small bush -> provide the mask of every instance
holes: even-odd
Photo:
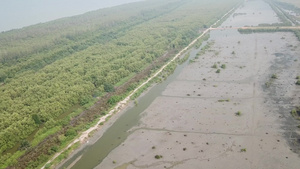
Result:
[[[38,124],[42,124],[42,123],[39,116],[37,114],[33,114],[32,117],[33,121],[34,119],[35,124],[40,125]]]
[[[296,109],[293,109],[291,112],[292,115],[296,115],[297,112]]]
[[[218,100],[218,102],[230,102],[230,99],[220,99],[222,100]]]
[[[136,99],[134,102],[135,106],[137,106],[138,105],[138,101]]]
[[[278,79],[277,74],[272,74],[271,78],[274,79]]]
[[[83,106],[87,104],[92,100],[92,96],[88,95],[84,96],[83,97],[79,99],[79,103],[82,107]]]
[[[214,69],[218,68],[217,64],[216,63],[211,67],[214,68],[216,68]]]
[[[113,97],[112,95],[108,101],[108,104],[113,105],[120,101],[122,98],[121,96],[117,95],[113,95]]]
[[[241,149],[241,152],[246,152],[246,148],[242,148],[244,149]]]
[[[298,81],[297,79],[296,85],[300,85],[300,78]]]
[[[71,136],[72,137],[77,135],[78,133],[74,130],[76,129],[68,129],[65,134],[66,138],[67,137]]]
[[[265,85],[267,88],[271,86],[271,82],[266,82]]]
[[[155,155],[155,159],[160,159],[164,157],[161,155]]]
[[[216,73],[220,73],[221,70],[219,68],[216,72]]]
[[[242,115],[241,111],[239,111],[234,114],[237,116],[241,116]]]
[[[222,69],[225,69],[226,67],[225,63],[224,65],[223,63],[221,66]]]
[[[189,63],[194,63],[195,61],[196,60],[193,59],[189,60]]]
[[[25,150],[30,147],[30,144],[27,140],[23,140],[20,145],[19,150]]]
[[[299,119],[300,109],[299,105],[298,107],[294,108],[291,112],[291,113],[293,117]]]
[[[51,151],[56,152],[58,151],[58,147],[57,146],[53,146],[52,148],[51,146]]]
[[[109,83],[105,83],[104,86],[105,93],[106,92],[114,92],[115,90],[113,85]]]

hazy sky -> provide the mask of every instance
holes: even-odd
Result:
[[[142,0],[0,0],[0,31],[6,31],[12,29],[20,28],[31,25],[56,19],[63,17],[76,15],[84,13],[92,10],[119,5],[132,2],[140,1]]]

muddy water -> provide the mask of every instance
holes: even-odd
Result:
[[[163,92],[168,84],[175,80],[178,75],[181,71],[188,63],[190,59],[193,59],[199,51],[200,51],[201,47],[207,43],[205,41],[199,49],[193,49],[190,54],[188,61],[187,61],[181,65],[177,66],[173,74],[169,76],[166,80],[161,83],[156,85],[150,89],[147,93],[138,99],[138,104],[135,106],[130,108],[117,119],[106,131],[101,138],[91,145],[87,145],[86,147],[82,149],[71,158],[66,161],[62,166],[59,166],[59,168],[86,169],[93,168],[99,164],[111,151],[122,143],[126,139],[128,135],[130,135],[129,129],[139,124],[138,123],[140,118],[140,114]]]

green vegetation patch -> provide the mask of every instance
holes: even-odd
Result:
[[[226,69],[226,64],[222,64],[221,67],[222,69]]]
[[[217,69],[218,67],[218,65],[216,63],[211,67]]]
[[[300,120],[300,106],[295,107],[294,109],[292,109],[291,113],[294,118]]]
[[[218,100],[218,102],[230,102],[230,99],[220,99],[222,100]]]
[[[63,19],[16,30],[0,33],[0,51],[6,51],[0,53],[0,122],[0,168],[13,167],[17,162],[19,168],[37,168],[51,157],[53,153],[62,149],[83,130],[100,117],[102,112],[108,109],[119,101],[152,73],[165,63],[179,51],[185,47],[194,39],[199,36],[199,28],[203,28],[213,23],[230,9],[243,0],[228,0],[224,1],[214,0],[207,1],[203,0],[192,1],[172,0],[155,0],[151,1],[145,1],[99,10],[82,15]],[[160,78],[165,79],[169,73],[173,71],[176,64],[172,64]],[[146,85],[133,97],[136,97],[150,85]],[[22,143],[24,150],[17,150]],[[202,10],[198,10],[199,6],[206,6]],[[65,158],[67,154],[63,154],[60,159]]]
[[[239,111],[234,114],[237,116],[241,116],[242,115],[241,111]]]
[[[154,158],[156,159],[160,159],[164,157],[161,155],[155,155]]]
[[[274,79],[278,79],[278,78],[277,74],[272,74],[271,78]]]

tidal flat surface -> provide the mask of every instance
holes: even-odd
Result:
[[[205,53],[183,68],[179,74],[151,104],[147,109],[142,112],[140,122],[130,130],[131,133],[124,142],[113,150],[96,168],[138,169],[143,168],[226,168],[230,169],[235,168],[286,168],[295,169],[300,167],[299,148],[299,129],[297,129],[297,123],[290,115],[291,108],[299,102],[300,89],[295,84],[295,78],[300,72],[300,55],[299,42],[292,33],[275,33],[241,34],[236,29],[228,29],[211,31],[211,37],[208,41],[213,45]],[[235,13],[248,13],[244,15],[230,16],[220,27],[254,25],[278,22],[278,17],[268,18],[274,14],[270,7],[261,0],[245,2]],[[255,20],[253,12],[258,15],[263,16],[261,20]],[[271,79],[272,74],[276,74],[278,79]],[[265,86],[266,82],[271,82],[270,86]],[[222,63],[226,65],[225,69],[221,68]],[[245,24],[245,19],[249,20],[249,24]],[[218,68],[211,68],[215,63]],[[220,73],[215,72],[220,68]]]

